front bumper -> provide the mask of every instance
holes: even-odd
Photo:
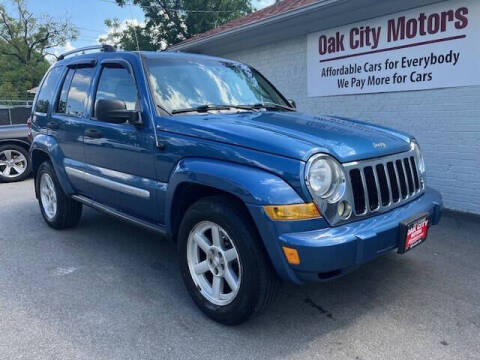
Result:
[[[276,256],[283,256],[280,251],[272,251],[272,244],[266,245],[274,266],[281,277],[296,283],[300,283],[325,280],[340,276],[371,260],[385,253],[398,247],[400,224],[403,221],[421,213],[430,213],[430,225],[438,224],[441,216],[442,203],[441,194],[428,187],[423,195],[407,204],[388,212],[362,220],[335,227],[327,227],[315,230],[277,233],[277,239],[278,248],[285,246],[296,249],[300,258],[300,265],[290,265],[284,259],[272,258]],[[260,230],[263,238],[264,232]]]

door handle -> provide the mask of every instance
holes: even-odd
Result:
[[[94,129],[87,129],[85,132],[85,136],[88,136],[86,137],[97,139],[102,137],[102,133],[98,130]]]
[[[47,127],[52,130],[57,130],[59,127],[58,123],[54,121],[50,121],[47,123]]]

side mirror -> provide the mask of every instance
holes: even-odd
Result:
[[[126,105],[123,101],[119,100],[111,99],[99,99],[96,103],[95,108],[95,112],[96,118],[100,121],[118,124],[128,123],[135,126],[141,126],[143,123],[140,112],[135,110],[127,110]]]
[[[295,109],[296,109],[296,104],[295,100],[289,99],[288,100],[288,101],[291,107]]]

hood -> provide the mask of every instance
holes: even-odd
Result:
[[[341,162],[348,162],[387,155],[410,150],[409,136],[390,129],[370,124],[338,117],[322,116],[314,117],[295,112],[250,112],[228,113],[223,112],[214,114],[188,115],[175,116],[168,122],[159,121],[158,126],[164,130],[249,148],[256,150],[306,161],[312,154],[320,152],[329,153]]]

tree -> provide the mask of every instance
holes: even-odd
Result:
[[[250,1],[242,0],[226,0],[216,1],[194,0],[190,0],[185,2],[184,6],[188,9],[192,9],[195,10],[188,13],[185,19],[185,23],[188,30],[187,37],[189,37],[204,32],[222,25],[232,20],[252,12],[253,8]]]
[[[154,51],[162,47],[161,44],[155,44],[154,40],[146,27],[145,24],[140,24],[135,21],[131,21],[127,20],[122,23],[121,24],[117,18],[105,20],[105,24],[110,30],[108,34],[98,39],[101,43],[114,45],[119,48],[127,50],[135,50],[139,49],[147,51]]]
[[[11,14],[8,13],[6,5],[0,5],[0,97],[16,99],[24,97],[28,89],[37,85],[50,65],[44,56],[58,46],[63,46],[67,41],[76,39],[77,32],[67,19],[58,21],[47,15],[36,17],[27,8],[25,0],[9,0],[13,10]]]
[[[17,58],[23,64],[27,64],[34,58],[34,54],[37,53],[43,56],[51,49],[63,45],[68,41],[76,38],[77,32],[66,18],[66,20],[58,21],[47,15],[40,17],[36,17],[27,9],[25,0],[10,0],[16,11],[16,18],[8,14],[5,6],[0,5],[0,40],[3,40],[8,46],[2,50],[1,54]]]
[[[21,62],[16,56],[0,56],[0,99],[8,99],[13,100],[26,98],[27,90],[37,86],[50,65],[48,61],[42,56],[36,52],[32,55],[34,59],[26,65]],[[0,40],[0,54],[4,53],[8,51],[9,45],[3,41]]]
[[[180,42],[192,36],[214,28],[253,11],[250,0],[133,0],[132,3],[141,7],[145,15],[145,23],[141,25],[127,24],[126,28],[117,32],[115,39],[102,38],[101,41],[113,40],[115,44],[127,50],[136,50],[136,40],[141,50],[162,50],[169,46]],[[106,23],[110,30],[111,35],[114,31],[114,21],[108,19]],[[119,6],[127,6],[127,0],[115,0]]]

